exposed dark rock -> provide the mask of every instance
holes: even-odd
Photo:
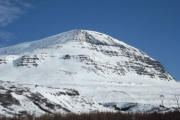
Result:
[[[58,104],[54,103],[52,103],[41,95],[40,93],[31,93],[30,96],[26,95],[27,99],[28,98],[32,101],[34,101],[32,102],[36,105],[42,110],[48,113],[53,113],[51,111],[55,110],[55,108],[60,109],[62,109],[67,112],[71,112],[69,110],[65,108]],[[47,108],[43,107],[44,104]],[[47,109],[48,108],[50,109]]]
[[[7,61],[4,59],[0,59],[0,64],[7,64]]]
[[[18,67],[31,67],[32,66],[37,67],[38,65],[37,61],[38,61],[41,59],[36,56],[38,55],[31,56],[25,55],[23,56],[19,59],[15,61],[15,65]]]
[[[65,89],[69,91],[66,91],[66,94],[69,96],[79,96],[80,95],[79,92],[73,89]]]
[[[71,56],[67,54],[68,55],[66,55],[62,58],[66,59],[70,59],[71,57]]]
[[[10,91],[8,91],[4,93],[0,93],[0,104],[5,107],[7,108],[8,106],[15,105],[20,105],[19,101],[12,96]]]

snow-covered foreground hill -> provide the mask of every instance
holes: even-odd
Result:
[[[177,107],[176,96],[180,98],[180,84],[176,82],[173,78],[164,68],[159,62],[153,59],[143,52],[137,49],[107,35],[97,32],[85,30],[74,30],[55,35],[41,40],[19,44],[14,46],[4,48],[0,48],[0,80],[5,81],[15,82],[17,84],[24,84],[29,90],[31,87],[25,84],[31,84],[35,86],[39,85],[41,86],[63,89],[72,89],[78,92],[81,96],[74,100],[69,95],[67,105],[62,107],[73,112],[79,111],[82,112],[86,112],[90,109],[99,111],[104,108],[103,105],[108,106],[113,104],[117,106],[121,106],[129,104],[140,104],[146,106],[159,106],[163,98],[164,106],[169,107]],[[44,96],[40,91],[52,91],[52,89],[45,89],[40,87],[32,90],[44,97],[50,102],[54,102],[57,108],[54,112],[65,112],[61,109],[58,109],[58,105],[63,106],[59,102],[55,102],[51,95]],[[80,107],[83,103],[80,98],[81,97],[95,103],[100,103],[93,106],[86,105],[83,109]],[[32,101],[24,95],[19,95],[20,100],[26,101],[27,106],[31,106]],[[7,109],[15,106],[3,106],[0,99],[0,110],[5,110],[4,115],[9,112]],[[27,111],[27,107],[23,107],[23,102],[19,102],[19,109]],[[6,95],[0,92],[2,98]],[[62,99],[57,101],[65,102],[66,100]],[[35,109],[40,113],[42,113],[40,109]],[[36,108],[35,107],[31,107],[32,111]],[[13,95],[15,93],[9,93],[9,95]],[[13,108],[10,112],[15,112]],[[19,85],[16,87],[20,90]],[[23,94],[31,94],[29,92]],[[41,102],[42,105],[47,104]],[[73,108],[71,110],[67,107]],[[76,104],[72,101],[76,101]]]
[[[37,116],[48,113],[48,114],[57,113],[67,113],[71,112],[76,113],[83,113],[99,111],[110,111],[110,109],[108,109],[99,104],[85,98],[79,95],[78,91],[71,89],[65,89],[67,88],[62,89],[49,87],[42,86],[29,84],[20,84],[9,82],[0,81],[0,116],[5,116],[3,115],[12,116],[16,114],[26,115],[31,114],[36,114]]]

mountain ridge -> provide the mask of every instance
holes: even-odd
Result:
[[[82,37],[86,37],[81,35],[84,35],[82,34],[89,36],[87,35],[91,35],[92,38],[92,33],[98,35],[103,35],[107,38],[109,38],[109,41],[108,42],[111,44],[108,44],[113,46],[117,45],[115,43],[121,44],[135,49],[137,49],[133,47],[129,45],[128,45],[125,43],[110,36],[102,33],[100,32],[93,31],[89,30],[77,29],[73,29],[75,30],[69,30],[71,31],[63,32],[55,35],[49,36],[51,37],[46,37],[42,39],[38,40],[35,40],[27,42],[19,43],[11,46],[0,48],[0,54],[4,54],[2,53],[3,49],[8,49],[12,47],[21,47],[25,46],[26,47],[30,46],[30,44],[38,44],[39,41],[39,43],[43,42],[46,42],[50,44],[49,45],[53,44],[51,45],[58,44],[63,44],[63,42],[68,42],[67,38],[72,41],[77,41],[78,43],[78,41],[79,39],[75,37],[79,35]],[[106,44],[107,44],[107,42],[106,40],[105,43],[101,43],[104,41],[100,41],[103,39],[99,40],[98,41],[100,45],[100,43],[105,45]],[[61,40],[65,37],[67,37],[65,41]],[[79,41],[80,42],[89,42],[87,41]],[[54,41],[53,42],[52,41],[53,38]],[[49,41],[50,38],[51,41]],[[59,40],[60,38],[60,42]],[[52,42],[52,43],[51,43],[49,42]],[[38,47],[40,47],[39,45]]]

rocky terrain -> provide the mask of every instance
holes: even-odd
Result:
[[[48,87],[41,86],[37,85],[26,84],[16,84],[16,83],[0,81],[0,116],[4,116],[25,115],[31,115],[35,113],[38,116],[43,114],[66,113],[71,113],[69,112],[77,113],[81,113],[94,112],[100,110],[109,110],[104,107],[92,101],[88,100],[83,97],[79,95],[78,91],[72,89],[68,89],[64,88],[64,89]]]

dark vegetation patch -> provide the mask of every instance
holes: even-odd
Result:
[[[0,120],[180,120],[180,112],[171,112],[162,114],[158,113],[150,113],[152,114],[142,113],[144,114],[140,113],[133,114],[127,113],[129,114],[121,113],[116,113],[100,112],[102,113],[98,113],[82,114],[66,114],[68,115],[56,114],[52,115],[48,114],[38,117],[34,118],[32,115],[28,115],[25,117],[20,117],[16,116],[12,118],[0,118]]]

